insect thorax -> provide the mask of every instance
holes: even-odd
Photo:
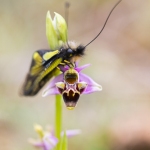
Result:
[[[60,52],[61,58],[62,56],[64,60],[67,60],[73,63],[77,61],[78,59],[84,55],[85,47],[82,45],[76,45],[76,43],[74,42],[68,42],[68,43],[64,45],[60,48]]]

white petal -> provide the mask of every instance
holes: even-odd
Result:
[[[100,86],[90,86],[88,85],[86,89],[83,93],[84,94],[89,94],[97,91],[101,91],[102,90],[102,86],[98,85]]]
[[[55,87],[45,90],[43,90],[42,95],[42,97],[45,97],[49,95],[53,95],[60,94],[57,88]]]
[[[100,85],[93,80],[93,79],[86,75],[82,73],[79,73],[79,81],[83,81],[87,83],[88,85],[92,86],[96,86],[101,87],[101,85]]]

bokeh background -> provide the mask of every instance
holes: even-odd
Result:
[[[77,107],[72,111],[67,110],[63,104],[63,129],[82,129],[82,134],[69,140],[69,150],[150,150],[150,0],[143,1],[139,0],[123,0],[115,10],[111,16],[107,24],[105,29],[97,40],[87,47],[86,56],[81,60],[80,65],[90,63],[92,66],[83,71],[90,76],[97,82],[103,86],[103,91],[87,95],[81,96]],[[27,142],[29,137],[37,138],[37,136],[33,129],[33,125],[37,123],[45,126],[49,125],[54,126],[54,111],[55,97],[51,96],[44,98],[41,97],[41,91],[36,97],[20,97],[18,93],[24,80],[29,68],[33,52],[38,49],[43,48],[48,48],[48,45],[45,33],[45,17],[48,10],[51,11],[52,16],[54,16],[53,12],[58,12],[64,16],[64,1],[56,0],[0,0],[0,150],[31,150],[35,149]],[[73,40],[79,43],[86,44],[93,39],[102,27],[107,16],[117,0],[70,0],[71,6],[69,16],[69,40]]]

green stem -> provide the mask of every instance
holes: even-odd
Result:
[[[55,150],[60,150],[60,144],[61,136],[62,122],[62,106],[61,95],[56,95],[56,103],[55,108],[56,106],[55,111],[55,134],[59,141],[59,143],[57,145]]]

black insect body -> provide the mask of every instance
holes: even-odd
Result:
[[[27,96],[32,96],[36,95],[39,91],[46,83],[49,80],[59,71],[58,66],[58,65],[62,64],[64,65],[69,63],[73,65],[78,59],[84,55],[85,47],[81,45],[75,48],[75,43],[71,42],[68,42],[69,46],[69,47],[66,45],[62,46],[59,50],[39,50],[35,52],[34,52],[30,68],[29,73],[28,73],[24,84],[22,89],[21,94]]]

